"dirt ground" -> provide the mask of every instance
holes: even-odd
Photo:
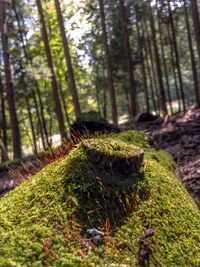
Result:
[[[171,117],[167,116],[163,119],[158,118],[157,120],[150,122],[137,123],[131,126],[131,128],[135,128],[141,130],[145,130],[147,138],[151,145],[157,149],[163,149],[167,151],[173,158],[177,164],[177,168],[175,174],[181,181],[185,187],[192,196],[200,208],[200,108],[195,110],[189,110],[184,114],[177,114]]]

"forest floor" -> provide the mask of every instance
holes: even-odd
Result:
[[[177,165],[176,175],[181,181],[190,194],[192,195],[199,207],[200,207],[200,109],[193,110],[189,110],[184,114],[179,113],[175,115],[171,116],[167,116],[163,119],[158,118],[157,120],[150,122],[138,123],[131,126],[131,128],[140,130],[144,130],[146,132],[146,136],[151,146],[152,146],[156,149],[163,149],[167,151],[173,158]]]
[[[136,123],[129,123],[122,129],[126,130],[130,129],[144,130],[147,138],[151,146],[152,146],[156,149],[164,149],[171,155],[177,164],[176,175],[181,181],[188,191],[193,197],[198,205],[200,206],[200,109],[186,111],[184,115],[180,113],[172,116],[168,116],[164,119],[158,118],[157,120],[150,122]],[[0,169],[0,195],[3,194],[21,183],[24,179],[20,179],[20,170],[17,174],[14,166],[14,170],[13,174],[9,175],[9,168]],[[43,167],[41,166],[37,166],[33,163],[31,165],[34,170],[29,169],[31,173],[35,173]],[[51,158],[50,160],[46,160],[47,164],[52,161]]]

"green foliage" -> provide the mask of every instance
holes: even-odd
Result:
[[[163,152],[157,152],[148,148],[142,133],[130,131],[126,133],[110,135],[115,140],[122,140],[128,144],[136,145],[145,150],[144,170],[144,177],[132,188],[124,194],[114,186],[110,188],[101,179],[101,174],[96,167],[90,165],[81,143],[71,152],[69,156],[62,160],[46,166],[42,171],[19,186],[0,200],[0,266],[72,266],[118,266],[122,264],[128,266],[138,266],[139,239],[147,229],[153,229],[154,235],[148,240],[152,253],[150,260],[150,266],[199,266],[200,262],[199,232],[200,228],[199,222],[200,216],[199,210],[184,188],[173,175],[172,170],[173,165],[168,155]],[[96,246],[90,242],[85,240],[84,231],[94,226],[105,231],[106,235],[102,245]],[[106,198],[109,199],[108,209],[104,206]],[[108,215],[115,214],[115,210],[117,215],[108,219]],[[117,204],[116,199],[120,200],[121,206]],[[101,144],[103,139],[101,137],[98,144]]]

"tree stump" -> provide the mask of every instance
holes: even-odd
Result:
[[[128,145],[121,141],[114,141],[110,139],[103,139],[90,139],[82,141],[82,147],[86,155],[89,162],[94,165],[94,166],[98,171],[100,173],[107,177],[112,177],[116,180],[117,178],[121,180],[125,180],[132,175],[139,174],[140,170],[143,165],[143,161],[144,151],[137,147],[132,145]]]

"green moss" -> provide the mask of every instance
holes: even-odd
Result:
[[[127,159],[132,157],[140,153],[141,149],[138,147],[131,144],[132,145],[128,145],[127,143],[121,141],[109,139],[101,138],[97,139],[92,139],[86,140],[82,142],[83,146],[86,147],[86,146],[90,148],[90,150],[95,149],[96,152],[101,154],[103,153],[106,155],[116,157],[122,157]]]
[[[146,152],[145,155],[145,159],[152,159],[161,164],[163,167],[168,168],[172,171],[175,167],[175,163],[172,159],[172,158],[168,153],[163,150],[156,151],[155,149],[150,148],[146,140],[145,141],[145,136],[143,132],[135,131],[128,131],[118,134],[109,134],[108,137],[113,138],[116,140],[119,140],[127,143],[128,144],[132,144],[137,146],[141,148]]]
[[[114,133],[110,134],[108,134],[108,137],[110,137],[116,140],[120,140],[128,144],[131,144],[139,147],[144,149],[149,148],[149,146],[146,140],[145,141],[145,136],[143,132],[135,131],[126,131],[128,132],[123,132],[119,134]]]
[[[121,141],[138,146],[145,151],[144,167],[141,171],[144,175],[137,183],[133,183],[126,187],[115,185],[111,186],[104,183],[101,172],[89,163],[87,156],[81,143],[74,149],[68,157],[61,161],[48,165],[39,173],[8,194],[0,200],[0,266],[85,266],[126,266],[138,266],[138,259],[139,239],[147,229],[154,229],[154,235],[147,239],[152,252],[150,259],[150,266],[200,266],[200,223],[200,212],[186,191],[172,173],[174,164],[165,152],[159,152],[149,149],[142,133],[131,131],[130,132],[105,137]],[[86,241],[84,235],[85,230],[93,226],[98,227],[105,231],[106,222],[107,235],[102,245],[98,246]],[[111,224],[109,229],[109,220]]]

